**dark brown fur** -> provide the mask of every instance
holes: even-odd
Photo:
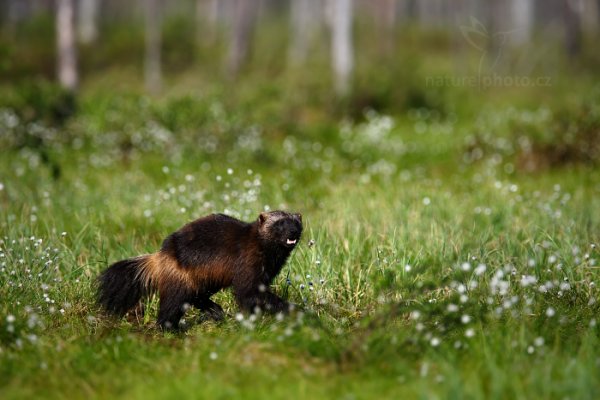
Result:
[[[247,223],[222,214],[214,214],[193,221],[167,237],[164,241],[159,252],[120,261],[112,265],[99,276],[98,302],[108,311],[121,316],[136,307],[142,297],[154,291],[158,291],[160,299],[158,322],[162,327],[176,329],[187,307],[191,305],[207,313],[209,317],[220,321],[224,316],[223,309],[209,298],[223,288],[233,287],[235,297],[241,309],[252,312],[258,309],[271,312],[286,312],[290,305],[270,290],[270,286],[299,240],[302,232],[301,216],[280,211],[261,213],[256,221]]]

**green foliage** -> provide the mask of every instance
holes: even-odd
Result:
[[[82,73],[85,75],[116,67],[120,69],[131,69],[139,74],[143,71],[144,44],[143,25],[135,21],[119,21],[101,29],[99,40],[86,46],[82,45],[77,49],[80,50],[78,59],[80,60]]]
[[[499,117],[497,112],[486,113],[475,129],[475,135],[467,138],[466,152],[464,157],[467,162],[474,162],[487,159],[492,161],[506,159],[514,163],[517,168],[530,172],[569,165],[597,165],[600,161],[600,127],[599,88],[595,87],[586,95],[555,111],[543,106],[533,111],[509,108]]]
[[[0,34],[0,54],[8,56],[0,58],[0,69],[3,73],[3,78],[20,80],[35,77],[41,77],[50,79],[54,76],[55,64],[55,28],[53,15],[41,14],[21,22],[10,28],[4,27]]]
[[[272,60],[285,55],[282,45],[275,46],[269,62],[256,56],[235,83],[222,83],[214,61],[199,76],[175,75],[175,69],[220,50],[200,46],[195,53],[186,45],[172,47],[173,72],[167,68],[167,93],[155,98],[140,93],[139,59],[117,43],[125,31],[114,30],[98,48],[101,54],[112,54],[134,68],[87,78],[77,98],[45,82],[3,86],[0,104],[0,387],[3,398],[218,398],[222,397],[277,398],[596,398],[600,396],[598,267],[600,238],[599,172],[597,168],[598,100],[587,76],[567,77],[569,84],[547,88],[505,88],[487,92],[461,87],[427,88],[423,79],[439,70],[437,61],[422,54],[445,47],[445,39],[434,33],[422,43],[411,29],[385,72],[359,64],[355,89],[345,100],[333,97],[325,53],[319,48],[310,70],[283,70]],[[193,218],[217,211],[250,220],[267,207],[302,211],[305,224],[304,238],[275,284],[274,290],[300,307],[289,317],[241,315],[228,291],[213,296],[230,315],[221,325],[205,320],[197,309],[185,315],[187,332],[163,333],[155,327],[158,297],[148,299],[143,320],[113,319],[95,305],[95,277],[115,260],[157,250],[165,236]],[[575,161],[532,170],[520,164],[526,145],[534,152],[571,146],[581,150]],[[166,46],[193,32],[191,26],[166,21]],[[258,35],[256,52],[266,51],[267,36]],[[374,45],[364,55],[385,62]],[[141,37],[124,38],[140,45]]]
[[[196,32],[198,28],[194,25],[193,21],[182,16],[168,19],[162,27],[162,40],[164,44],[161,53],[163,62],[168,70],[172,72],[178,72],[187,68],[194,64],[195,59],[196,47],[193,40],[189,39],[200,36]]]
[[[0,201],[0,297],[0,363],[3,391],[11,396],[49,396],[135,397],[201,394],[209,397],[238,394],[243,391],[278,396],[313,393],[318,397],[391,397],[403,392],[407,396],[514,397],[598,394],[598,304],[597,279],[599,204],[591,194],[600,177],[595,169],[564,169],[533,176],[507,169],[510,159],[475,163],[456,156],[471,131],[508,114],[506,110],[482,111],[479,118],[452,117],[423,108],[398,118],[370,110],[358,121],[306,123],[283,135],[280,121],[260,120],[261,110],[232,108],[219,94],[203,97],[188,95],[153,99],[135,94],[96,93],[81,97],[77,111],[61,130],[63,136],[43,136],[63,172],[56,183],[47,179],[48,169],[35,152],[10,149],[2,159]],[[249,221],[265,206],[303,211],[306,228],[304,239],[275,285],[275,290],[304,309],[287,318],[239,315],[229,292],[215,296],[231,316],[222,325],[204,321],[197,310],[186,314],[187,332],[166,335],[155,328],[157,297],[148,300],[143,321],[118,321],[103,315],[94,302],[94,278],[112,261],[157,250],[163,237],[194,217],[221,210]],[[30,129],[29,124],[7,108],[3,118],[15,129]],[[574,119],[570,122],[585,130],[590,119]],[[536,123],[520,126],[534,138]],[[40,131],[52,131],[49,121]]]
[[[24,82],[15,87],[0,100],[0,107],[13,110],[24,124],[31,123],[41,123],[50,126],[60,126],[71,116],[76,112],[76,102],[74,94],[62,88],[58,85],[44,80],[36,80]]]

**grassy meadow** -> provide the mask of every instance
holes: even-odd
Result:
[[[431,47],[407,46],[384,73],[358,63],[355,92],[342,101],[331,95],[325,53],[310,71],[278,71],[271,58],[250,67],[234,82],[215,79],[217,68],[178,71],[166,76],[166,90],[159,96],[144,95],[137,65],[90,72],[76,98],[42,79],[1,83],[0,95],[0,398],[128,398],[310,398],[591,399],[600,398],[600,170],[600,90],[595,76],[582,67],[559,67],[548,87],[426,87],[426,77],[451,71],[431,38]],[[288,317],[239,314],[229,291],[213,296],[229,315],[224,323],[205,321],[197,310],[187,311],[185,333],[163,333],[155,325],[158,298],[149,299],[143,320],[118,320],[104,314],[95,304],[94,279],[113,261],[157,250],[165,236],[192,219],[218,211],[250,221],[267,208],[302,212],[305,234],[275,284],[275,291],[301,307]]]

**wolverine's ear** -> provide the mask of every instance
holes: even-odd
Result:
[[[297,213],[293,214],[302,224],[302,217],[301,213]]]
[[[259,214],[259,224],[262,225],[266,222],[268,218],[268,214],[265,212],[263,212]]]

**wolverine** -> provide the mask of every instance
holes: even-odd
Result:
[[[216,320],[221,320],[226,316],[221,306],[211,300],[211,296],[222,289],[232,287],[235,299],[242,310],[248,312],[259,310],[274,313],[288,311],[290,305],[271,290],[271,284],[300,240],[303,228],[301,214],[280,211],[262,212],[254,222],[248,223],[223,214],[214,214],[192,221],[167,237],[158,252],[116,262],[101,273],[98,279],[98,303],[111,314],[122,316],[139,305],[142,298],[156,292],[159,296],[158,324],[164,329],[178,329],[180,320],[189,306],[194,306]]]

